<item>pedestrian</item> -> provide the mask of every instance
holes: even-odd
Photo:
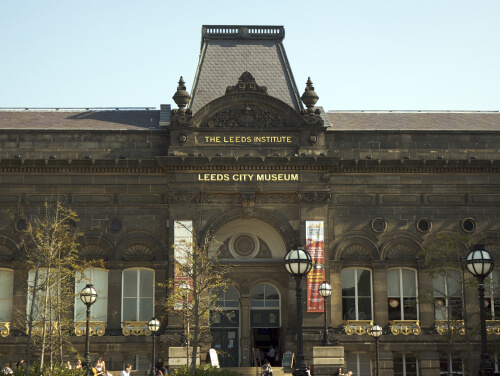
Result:
[[[312,367],[308,366],[306,368],[306,374],[307,376],[311,376],[311,368]]]
[[[72,369],[71,362],[68,360],[66,364],[66,369],[72,370],[70,369]]]
[[[262,367],[262,376],[273,376],[273,371],[271,366],[269,360],[266,360],[265,364]]]
[[[344,376],[344,372],[342,368],[343,367],[339,367],[337,370],[337,372],[333,375],[336,376]]]
[[[1,371],[3,375],[13,375],[14,372],[13,371],[10,367],[10,363],[5,363],[5,364]]]
[[[130,374],[131,368],[132,370],[132,365],[128,364],[127,365],[126,363],[125,368],[121,373],[120,376],[129,376]]]
[[[267,359],[272,363],[270,364],[274,364],[275,361],[276,351],[273,346],[272,344],[269,350],[266,355],[267,355]]]
[[[24,359],[21,359],[17,362],[16,367],[18,369],[24,369],[26,365]]]
[[[74,369],[82,369],[82,364],[80,359],[77,359],[75,365]]]
[[[352,371],[348,371],[347,374],[347,376],[352,376],[353,374],[353,372]]]

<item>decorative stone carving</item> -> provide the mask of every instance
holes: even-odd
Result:
[[[124,252],[123,259],[126,261],[153,261],[155,257],[154,256],[153,252],[147,246],[140,244],[136,244],[129,248]]]
[[[245,215],[253,215],[254,211],[255,199],[255,195],[256,194],[253,193],[249,194],[243,194],[242,197],[242,203],[243,211]]]
[[[242,294],[248,295],[250,291],[250,287],[251,281],[248,277],[243,277],[239,279],[240,291],[242,295],[244,295]]]
[[[177,110],[173,110],[174,114],[177,114],[181,115],[185,114],[188,110],[185,109],[185,107],[189,102],[191,98],[189,94],[186,90],[185,82],[184,81],[182,75],[179,80],[177,90],[172,98],[173,98],[176,104],[178,105],[179,109]]]
[[[402,243],[398,243],[390,247],[385,255],[386,259],[390,260],[409,261],[413,261],[416,259],[417,253],[415,249],[406,244]]]
[[[221,246],[219,249],[218,258],[226,259],[229,258],[234,258],[229,250],[229,239],[227,239]]]
[[[188,192],[182,191],[184,192],[167,192],[167,201],[170,203],[195,203],[199,202],[200,197],[199,193]]]
[[[321,181],[325,182],[326,183],[330,182],[331,177],[330,174],[326,173],[321,176]]]
[[[102,247],[96,244],[90,244],[85,246],[80,250],[79,255],[84,258],[88,260],[105,259],[109,258],[107,256],[106,250]]]
[[[341,258],[344,260],[356,261],[367,260],[371,260],[372,256],[370,250],[364,246],[360,244],[352,244],[344,249],[341,254]]]
[[[12,251],[7,247],[3,245],[0,245],[0,261],[10,261],[14,260],[14,255]]]
[[[245,92],[256,92],[260,93],[267,94],[267,87],[257,85],[256,81],[252,74],[246,71],[239,77],[237,85],[231,86],[226,87],[226,95],[231,94]]]
[[[260,246],[260,248],[258,254],[257,253],[256,258],[272,258],[272,255],[270,250],[268,246],[263,240],[259,238]]]
[[[250,236],[245,234],[241,234],[235,239],[233,244],[235,253],[239,256],[246,258],[252,255],[254,252],[257,245],[254,239]]]
[[[302,202],[317,203],[315,202],[321,203],[319,202],[327,203],[330,197],[330,192],[319,192],[315,191],[313,192],[302,192],[299,194],[299,198]]]
[[[255,105],[245,104],[231,107],[218,112],[210,117],[203,123],[202,122],[201,127],[218,128],[268,128],[285,127],[289,126],[287,120],[278,114]]]
[[[203,193],[202,200],[202,202],[207,203],[223,203],[228,204],[237,203],[241,202],[241,195],[238,193]]]
[[[256,201],[260,203],[274,203],[272,204],[281,203],[292,203],[297,202],[297,195],[294,193],[257,193],[256,196]]]
[[[313,84],[309,76],[308,78],[305,90],[301,98],[302,102],[306,105],[307,109],[306,111],[310,113],[313,113],[313,108],[319,98],[317,94],[315,93]]]

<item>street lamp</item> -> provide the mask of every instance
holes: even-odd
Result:
[[[327,297],[331,296],[332,291],[332,287],[329,283],[325,281],[319,287],[319,293],[324,299],[324,334],[323,339],[321,345],[324,346],[329,346],[331,345],[328,333],[327,320]]]
[[[148,328],[150,332],[151,330],[152,336],[152,343],[153,341],[152,350],[152,361],[151,372],[151,376],[155,376],[156,375],[155,368],[155,339],[156,333],[159,329],[160,325],[160,323],[154,316],[148,323]]]
[[[487,339],[486,324],[484,295],[485,293],[484,280],[490,273],[493,269],[494,263],[490,253],[485,249],[483,245],[475,245],[473,248],[468,254],[466,258],[466,263],[468,271],[478,279],[480,319],[481,323],[481,341],[482,349],[480,367],[480,371],[482,375],[492,375],[492,369],[487,348]]]
[[[297,319],[298,350],[296,367],[294,371],[294,376],[306,376],[306,367],[304,359],[303,346],[302,319],[301,294],[302,294],[301,281],[302,277],[310,271],[312,267],[312,258],[308,252],[301,248],[297,248],[289,251],[285,256],[284,260],[286,269],[296,280]]]
[[[383,330],[380,326],[375,324],[370,328],[369,333],[374,339],[375,337],[376,345],[376,376],[380,376],[379,367],[379,348],[378,343],[379,337],[383,334]]]
[[[96,301],[98,296],[96,290],[94,289],[92,284],[87,284],[86,287],[81,290],[80,294],[80,298],[82,302],[86,305],[86,336],[85,351],[86,373],[87,376],[93,376],[92,368],[89,351],[90,333],[89,322],[90,324],[90,308],[92,304]]]

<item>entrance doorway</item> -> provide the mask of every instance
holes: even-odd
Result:
[[[279,348],[280,350],[280,328],[252,328],[252,340],[254,349],[259,349],[259,357],[255,352],[256,362],[255,366],[260,366],[265,363],[266,360],[269,360],[271,366],[275,366],[279,365],[280,357]]]
[[[238,339],[239,337],[237,328],[227,328],[229,329],[215,330],[210,330],[213,338],[212,346],[216,349],[218,355],[219,363],[220,367],[239,367],[238,344]]]

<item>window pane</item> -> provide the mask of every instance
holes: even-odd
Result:
[[[239,295],[238,291],[234,286],[230,286],[225,293],[225,300],[234,300],[238,301],[239,299]]]
[[[361,296],[367,297],[371,296],[371,272],[368,270],[357,269],[358,275],[358,295]]]
[[[343,318],[345,320],[356,320],[355,305],[355,298],[342,298]]]
[[[141,269],[140,272],[140,297],[153,297],[154,293],[154,272],[151,270]]]
[[[124,270],[123,273],[123,297],[136,297],[137,295],[137,278],[138,270],[132,269],[134,270]]]
[[[123,298],[123,321],[138,321],[137,318],[137,299],[135,298]]]
[[[149,321],[154,315],[153,306],[153,302],[152,298],[140,298],[139,301],[139,316],[138,321]]]
[[[274,300],[279,300],[279,296],[278,291],[273,287],[275,286],[267,285],[266,283],[265,288],[265,299]]]
[[[264,285],[262,284],[260,285],[258,285],[253,288],[250,294],[250,299],[253,300],[263,300],[264,298]]]
[[[346,296],[344,297],[351,296],[355,297],[355,269],[343,269],[341,273],[342,283],[342,296]]]
[[[406,297],[416,297],[416,273],[414,270],[406,269],[402,269],[403,287],[403,296]]]
[[[0,270],[0,321],[5,321],[10,322],[12,318],[13,290],[13,279],[14,273],[10,270]]]
[[[400,269],[392,269],[387,272],[387,289],[388,297],[400,297],[400,274],[399,276]]]
[[[371,298],[359,298],[358,303],[358,320],[371,320]]]
[[[436,297],[442,297],[446,296],[446,292],[445,285],[444,276],[442,275],[435,275],[432,282],[433,284],[433,295]]]
[[[417,314],[417,302],[416,298],[404,298],[403,303],[404,301],[404,320],[416,320],[418,319]]]
[[[388,301],[388,306],[389,320],[401,320],[401,302],[399,298],[389,298]]]

